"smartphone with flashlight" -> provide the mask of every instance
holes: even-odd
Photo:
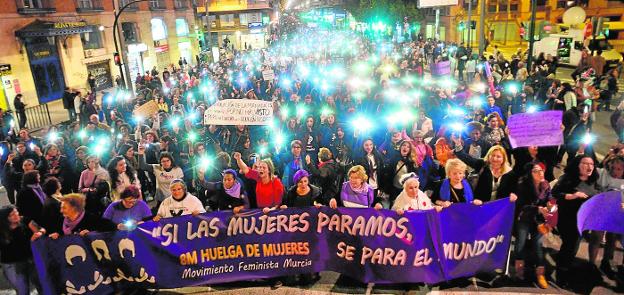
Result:
[[[35,144],[34,143],[30,143],[29,146],[30,150],[33,151],[35,150]]]
[[[127,230],[131,230],[135,229],[137,225],[136,221],[132,220],[127,220],[123,223]]]

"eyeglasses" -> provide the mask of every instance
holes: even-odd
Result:
[[[535,173],[542,173],[545,171],[542,169],[532,169],[532,172]]]

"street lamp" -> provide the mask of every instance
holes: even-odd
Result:
[[[127,7],[136,3],[150,1],[152,0],[135,0],[127,3],[119,9],[119,11],[115,13],[114,21],[113,26],[113,39],[115,47],[115,54],[119,54],[120,52],[119,46],[117,41],[119,32],[118,25],[118,21],[120,16]],[[121,53],[122,58],[121,59],[122,62],[118,64],[122,85],[127,87],[125,78],[123,70],[123,50]],[[115,7],[115,0],[111,0],[113,3],[113,7]],[[128,89],[132,89],[131,85]],[[100,29],[101,31],[101,26]]]

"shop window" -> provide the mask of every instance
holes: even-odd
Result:
[[[84,51],[85,50],[96,49],[103,48],[103,44],[101,36],[101,32],[98,30],[93,30],[95,31],[80,34],[81,39]]]
[[[163,20],[163,19],[158,18],[154,18],[150,20],[152,21],[151,22],[152,38],[154,41],[166,39],[167,38],[167,34],[166,25]]]
[[[234,14],[226,14],[222,15],[219,15],[220,25],[222,27],[234,27],[235,25],[234,18]]]
[[[122,25],[122,30],[124,37],[124,42],[128,44],[131,44],[140,43],[140,39],[138,33],[138,29],[136,23],[130,22],[123,22]]]
[[[242,13],[239,15],[240,25],[243,26],[247,26],[249,22],[248,23],[247,13]]]
[[[188,24],[186,20],[187,19],[179,18],[177,19],[176,20],[176,35],[179,36],[188,36],[189,32]]]

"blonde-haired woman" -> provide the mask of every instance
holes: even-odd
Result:
[[[374,197],[374,189],[367,183],[368,177],[365,168],[359,164],[350,168],[347,174],[349,180],[343,183],[339,201],[332,197],[329,203],[331,208],[337,208],[339,204],[344,207],[355,208],[374,208],[379,210],[383,208],[379,200]]]
[[[446,178],[442,183],[440,189],[436,193],[436,205],[444,207],[448,207],[454,203],[472,203],[476,205],[481,205],[482,201],[474,198],[474,195],[471,187],[465,178],[467,166],[465,163],[458,159],[451,159],[447,161],[445,166]]]
[[[418,175],[415,173],[407,173],[401,177],[400,182],[403,187],[403,191],[398,195],[391,209],[397,212],[397,214],[402,215],[406,211],[435,209],[439,211],[442,207],[433,205],[431,201],[427,195],[419,189],[420,184]]]
[[[499,145],[492,146],[483,159],[473,157],[464,152],[461,140],[454,140],[455,144],[455,155],[469,166],[474,169],[473,175],[476,180],[472,183],[475,195],[479,199],[484,202],[509,197],[517,181],[517,178],[510,165],[505,148]],[[511,195],[511,201],[515,201],[515,195]]]

